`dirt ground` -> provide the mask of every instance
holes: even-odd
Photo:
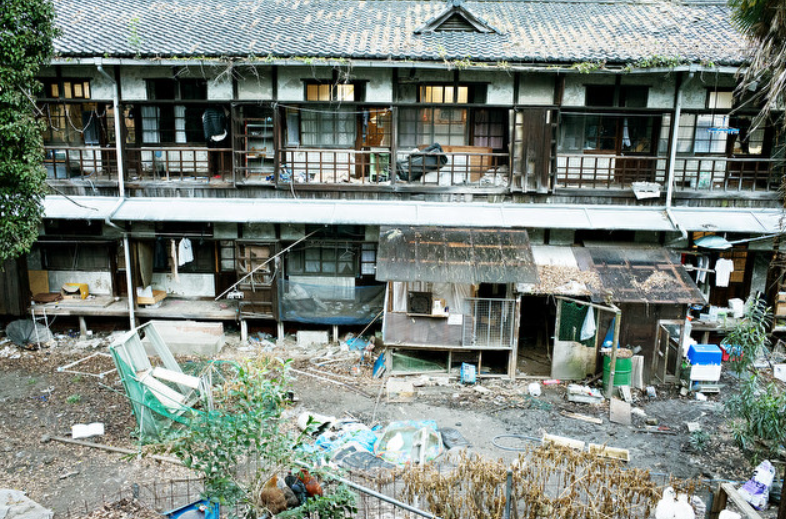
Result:
[[[461,386],[455,378],[432,376],[421,378],[416,398],[387,398],[380,379],[371,378],[371,366],[360,366],[359,373],[352,372],[358,361],[335,345],[300,349],[292,341],[263,353],[296,359],[292,386],[299,400],[287,415],[294,416],[305,410],[340,417],[347,414],[369,425],[399,420],[433,419],[442,427],[454,427],[472,444],[471,450],[484,456],[513,460],[517,453],[494,445],[495,436],[506,435],[541,437],[545,432],[630,450],[630,465],[680,477],[718,478],[739,481],[749,479],[753,468],[733,443],[723,415],[724,390],[703,402],[680,396],[677,387],[659,386],[654,400],[634,391],[636,413],[631,426],[609,423],[609,403],[594,405],[567,402],[565,384],[542,386],[539,398],[528,396],[529,379],[515,381],[485,380],[479,386]],[[113,337],[107,333],[98,333],[86,342],[61,334],[53,346],[36,351],[23,351],[0,337],[0,488],[24,489],[29,497],[62,516],[87,502],[98,504],[135,483],[141,484],[189,476],[183,467],[74,445],[42,440],[44,436],[69,436],[74,423],[104,422],[106,435],[91,440],[118,447],[137,448],[132,435],[136,424],[115,372],[103,378],[58,371],[59,367],[97,352],[107,353]],[[240,345],[238,336],[228,333],[228,342],[219,357],[238,359],[262,354],[262,344]],[[691,447],[686,422],[697,422],[710,436],[709,443],[701,453]],[[113,368],[111,358],[99,355],[72,369],[97,374]],[[496,444],[511,449],[524,446],[527,441],[499,437]],[[566,416],[567,411],[602,419],[600,426]],[[645,432],[647,419],[662,429],[660,433]],[[320,356],[320,362],[308,361]]]

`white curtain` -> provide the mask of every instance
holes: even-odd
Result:
[[[175,127],[175,143],[186,143],[187,141],[186,130],[185,132],[186,124],[185,115],[186,107],[181,105],[177,105],[174,107]]]
[[[143,123],[143,142],[148,143],[159,143],[160,141],[159,125],[160,109],[155,106],[142,106],[141,111]]]

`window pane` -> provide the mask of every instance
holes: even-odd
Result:
[[[731,109],[733,102],[733,92],[729,91],[708,91],[708,108],[713,109]]]
[[[464,104],[468,103],[468,94],[469,88],[466,86],[462,86],[458,87],[458,98],[456,102],[459,103]]]
[[[64,89],[64,97],[69,99],[73,97],[72,92],[72,85],[70,81],[67,81],[63,83]]]
[[[355,96],[354,85],[350,84],[343,84],[337,85],[336,92],[336,100],[341,101],[346,101],[350,102],[355,100]]]

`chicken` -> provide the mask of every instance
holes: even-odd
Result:
[[[658,503],[655,510],[655,519],[675,519],[675,509],[676,505],[675,498],[675,492],[672,487],[668,487],[663,491],[663,495],[661,499]]]
[[[260,492],[259,499],[259,504],[272,514],[276,514],[286,510],[287,508],[287,501],[284,492],[278,486],[277,476],[275,474],[271,479],[267,481]]]
[[[674,519],[695,519],[695,513],[692,507],[688,501],[688,497],[687,494],[678,494],[677,501],[675,507]]]
[[[302,482],[290,472],[285,478],[285,482],[289,488],[290,488],[297,499],[299,505],[304,503],[307,498],[307,494],[306,489]]]
[[[304,469],[300,471],[298,478],[303,484],[309,497],[321,496],[323,495],[323,491],[320,484],[317,479],[310,475],[307,470]]]
[[[291,488],[286,486],[281,489],[285,498],[288,509],[291,509],[299,507],[302,504]]]

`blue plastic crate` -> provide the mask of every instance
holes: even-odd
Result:
[[[722,362],[722,351],[716,344],[692,344],[689,348],[687,357],[689,362],[693,365],[720,365]]]

